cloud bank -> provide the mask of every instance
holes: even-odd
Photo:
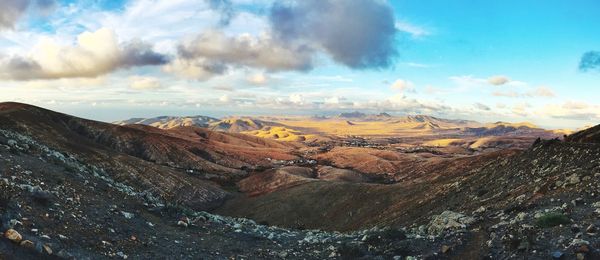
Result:
[[[165,71],[190,78],[205,80],[233,69],[242,67],[265,70],[269,72],[286,71],[308,71],[314,68],[318,55],[324,54],[336,62],[354,69],[386,68],[391,66],[396,55],[395,36],[397,32],[392,8],[385,1],[359,0],[306,0],[275,2],[270,9],[268,27],[266,31],[258,35],[243,34],[235,36],[228,35],[222,29],[213,29],[204,31],[192,39],[181,42],[177,48],[178,52],[177,59],[164,67]],[[208,0],[211,8],[219,11],[222,15],[222,24],[227,24],[233,15],[231,2],[223,0]]]
[[[152,46],[140,41],[133,41],[122,44],[118,43],[116,35],[109,29],[103,28],[93,32],[86,32],[78,35],[76,46],[62,46],[49,39],[43,40],[37,44],[29,55],[0,57],[0,79],[19,80],[51,79],[66,78],[87,78],[100,76],[116,70],[149,65],[161,65],[169,62],[167,57],[152,50]]]

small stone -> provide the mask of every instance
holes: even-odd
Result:
[[[121,213],[126,219],[130,219],[134,218],[135,215],[132,213],[127,212],[123,211],[121,211]]]
[[[24,240],[20,242],[20,246],[28,248],[30,248],[30,249],[35,247],[35,245],[32,241],[28,240]]]
[[[558,260],[563,259],[564,255],[564,253],[560,251],[556,251],[551,254],[552,259]]]
[[[582,239],[575,238],[577,239],[573,239],[573,242],[572,240],[571,245],[576,246],[588,245],[591,244],[587,241]]]
[[[21,242],[23,238],[21,234],[19,234],[16,230],[12,229],[10,229],[6,231],[4,235],[5,237],[6,238],[16,243],[17,243]]]
[[[180,220],[180,221],[177,222],[177,225],[180,226],[184,227],[188,227],[188,224],[185,222]]]
[[[586,233],[591,234],[595,234],[597,231],[597,229],[595,225],[594,224],[590,224],[586,229]]]
[[[22,222],[15,219],[11,219],[10,222],[10,226],[12,227],[16,227],[17,225],[21,225],[22,227]]]
[[[446,245],[442,245],[441,250],[442,253],[445,254],[450,251],[450,246]]]
[[[566,178],[566,182],[569,184],[573,185],[577,184],[581,181],[579,176],[577,174],[574,174],[570,175],[570,176]]]
[[[117,254],[115,254],[123,259],[128,259],[128,256],[122,252],[117,252]]]
[[[44,247],[43,248],[44,252],[48,254],[48,255],[52,255],[53,253],[52,249],[46,244],[42,246]]]

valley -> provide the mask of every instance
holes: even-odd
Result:
[[[566,257],[597,257],[600,239],[597,235],[600,206],[600,146],[596,127],[566,136],[527,124],[496,123],[492,124],[418,116],[369,115],[352,113],[330,118],[268,117],[254,118],[244,117],[220,119],[206,117],[134,119],[111,124],[83,119],[20,103],[0,103],[0,186],[3,192],[0,201],[1,230],[6,236],[0,240],[0,257],[116,258],[319,259],[372,259],[421,259],[510,258],[547,259],[556,254]]]

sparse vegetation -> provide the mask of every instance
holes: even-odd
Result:
[[[565,215],[560,213],[552,212],[544,215],[543,215],[536,220],[536,226],[540,227],[541,228],[547,228],[570,223],[570,219]]]

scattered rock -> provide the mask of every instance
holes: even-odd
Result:
[[[460,213],[449,211],[445,211],[438,215],[434,216],[432,220],[428,225],[427,232],[432,235],[441,235],[444,231],[449,230],[455,230],[464,229],[475,221],[475,219]]]
[[[121,214],[127,219],[131,219],[135,217],[135,214],[123,211],[121,211]]]
[[[128,256],[122,252],[117,252],[117,254],[115,254],[123,259],[128,259]]]
[[[53,251],[49,245],[45,244],[44,243],[43,248],[44,252],[49,255],[52,255],[53,253]]]
[[[28,240],[24,240],[20,242],[20,246],[31,249],[34,248],[35,248],[35,244],[32,241]]]
[[[591,234],[595,234],[597,232],[597,228],[594,224],[590,224],[586,229],[586,233]]]
[[[451,246],[446,245],[442,245],[441,250],[442,253],[445,254],[449,252],[451,248],[449,247]]]
[[[188,223],[185,222],[181,220],[180,219],[177,223],[178,226],[184,227],[188,227]]]
[[[23,238],[22,235],[15,230],[13,229],[8,229],[5,233],[4,235],[5,237],[6,238],[16,243],[17,243],[21,242]]]
[[[571,175],[566,178],[565,180],[568,184],[573,185],[580,183],[580,181],[581,181],[579,176],[575,173]]]

